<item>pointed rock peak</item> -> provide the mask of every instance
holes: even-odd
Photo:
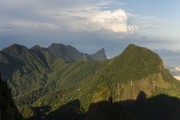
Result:
[[[100,50],[93,54],[92,55],[100,54],[104,54],[105,56],[105,49],[104,48],[100,49]]]
[[[89,56],[94,60],[107,60],[106,54],[105,53],[105,49],[103,48],[101,49],[95,53]]]
[[[105,53],[105,49],[103,48],[101,49],[97,52],[98,54],[98,52]]]

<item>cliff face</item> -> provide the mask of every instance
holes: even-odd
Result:
[[[0,75],[0,120],[21,120],[23,119],[21,115],[18,111],[17,107],[16,107],[12,98],[11,91],[7,84],[7,82],[2,80],[1,77],[1,72]]]

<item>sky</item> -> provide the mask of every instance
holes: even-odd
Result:
[[[180,0],[115,0],[1,0],[0,5],[0,50],[14,43],[24,45],[30,48],[31,47],[37,44],[43,47],[47,47],[53,43],[61,43],[67,45],[71,45],[77,48],[80,52],[93,53],[104,47],[108,57],[112,57],[118,55],[129,43],[135,44],[153,49],[161,49],[180,50],[180,13],[179,15],[180,7]]]

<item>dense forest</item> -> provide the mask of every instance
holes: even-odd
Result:
[[[1,72],[0,75],[0,120],[23,120],[23,118],[21,114],[19,112],[16,106],[15,105],[14,101],[13,101],[11,93],[11,89],[8,87],[7,82],[2,79],[1,78]]]
[[[0,51],[0,71],[4,80],[7,82],[12,91],[13,99],[18,109],[24,118],[30,120],[42,119],[53,120],[63,119],[68,120],[124,120],[144,120],[144,119],[151,120],[155,118],[150,117],[147,119],[146,116],[151,116],[156,117],[156,114],[161,113],[157,118],[157,120],[163,120],[164,117],[178,119],[180,116],[172,112],[174,108],[177,114],[179,110],[180,82],[173,78],[169,71],[164,68],[163,62],[159,56],[159,55],[146,48],[145,48],[130,44],[120,55],[114,58],[107,60],[104,49],[101,50],[94,54],[90,54],[82,53],[73,47],[60,44],[52,44],[49,48],[44,48],[39,46],[35,46],[29,49],[24,46],[15,44]],[[178,98],[171,97],[169,96],[175,96]],[[166,112],[165,108],[168,108]]]

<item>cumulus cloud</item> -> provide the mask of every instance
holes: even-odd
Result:
[[[128,25],[128,18],[125,12],[126,11],[124,11],[120,9],[113,11],[103,11],[95,13],[93,14],[95,15],[89,16],[89,21],[93,23],[97,26],[98,29],[104,29],[109,30],[113,32],[128,33],[134,33],[137,29],[138,27],[135,25]]]
[[[47,11],[43,14],[46,15],[48,15],[55,19],[57,19],[64,22],[62,23],[67,25],[66,29],[67,28],[71,29],[69,30],[78,31],[106,31],[124,34],[131,34],[135,33],[138,29],[138,26],[136,25],[132,25],[128,24],[128,18],[125,11],[121,9],[114,10],[110,11],[107,11],[99,9],[99,7],[89,7],[91,6],[83,8],[83,7],[78,8],[64,9],[63,9],[52,11],[54,10]]]

